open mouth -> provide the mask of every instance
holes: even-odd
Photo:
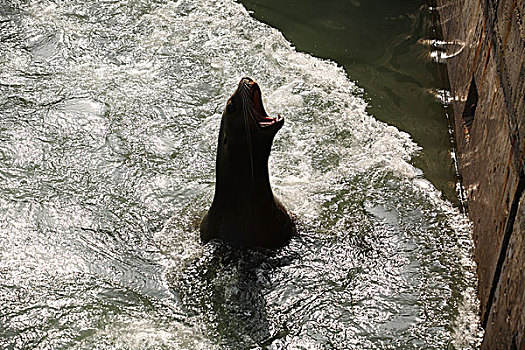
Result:
[[[268,116],[264,108],[262,100],[262,96],[261,91],[259,86],[256,82],[249,78],[242,78],[241,83],[249,89],[250,101],[250,107],[252,116],[257,125],[263,128],[268,127],[278,122],[284,119],[279,115],[275,117]]]

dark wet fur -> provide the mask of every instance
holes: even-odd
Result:
[[[235,106],[230,111],[227,107],[222,117],[217,153],[215,195],[210,210],[202,220],[200,228],[202,241],[207,242],[213,239],[218,239],[235,246],[249,248],[273,248],[283,246],[295,232],[295,225],[287,210],[273,194],[270,184],[268,170],[268,161],[274,136],[283,125],[284,120],[267,117],[264,108],[260,89],[256,83],[246,77],[239,83],[239,87],[229,100]]]

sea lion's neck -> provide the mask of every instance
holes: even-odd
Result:
[[[270,185],[268,167],[268,160],[270,152],[271,140],[267,141],[262,144],[260,140],[257,140],[257,148],[253,148],[254,144],[250,145],[248,141],[243,139],[231,140],[220,138],[217,157],[216,168],[216,177],[215,202],[233,206],[240,205],[245,205],[253,201],[264,202],[273,201],[273,194]]]
[[[217,160],[216,183],[216,196],[219,200],[222,196],[230,198],[229,201],[238,201],[242,203],[251,198],[259,198],[256,200],[263,200],[273,197],[269,179],[267,159],[263,161],[254,157],[252,166],[252,160],[248,158],[240,159],[230,159]]]

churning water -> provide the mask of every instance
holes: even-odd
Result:
[[[480,343],[469,222],[434,189],[408,161],[419,151],[408,135],[369,116],[361,92],[336,64],[295,51],[278,31],[252,19],[240,4],[227,0],[191,0],[54,1],[4,2],[0,9],[0,343],[2,349],[430,349],[471,349]],[[277,136],[270,160],[271,178],[276,195],[298,216],[300,236],[283,249],[272,253],[235,251],[217,244],[201,245],[198,236],[198,222],[210,205],[214,188],[215,151],[222,108],[242,76],[254,77],[262,87],[268,113],[285,116],[285,125]]]

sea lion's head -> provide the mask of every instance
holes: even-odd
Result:
[[[226,133],[249,134],[248,136],[254,140],[269,140],[270,144],[278,130],[284,125],[284,119],[280,115],[273,117],[268,116],[263,105],[261,89],[257,83],[250,78],[246,77],[240,81],[236,90],[228,100],[222,116],[222,125],[225,129]]]
[[[268,162],[274,137],[285,121],[281,116],[273,117],[268,116],[263,105],[261,89],[255,81],[249,78],[242,78],[237,88],[227,102],[222,116],[217,155],[217,186],[232,186],[237,191],[244,191],[244,185],[251,189],[258,186],[263,186],[268,189],[269,196],[271,193],[268,172]]]

